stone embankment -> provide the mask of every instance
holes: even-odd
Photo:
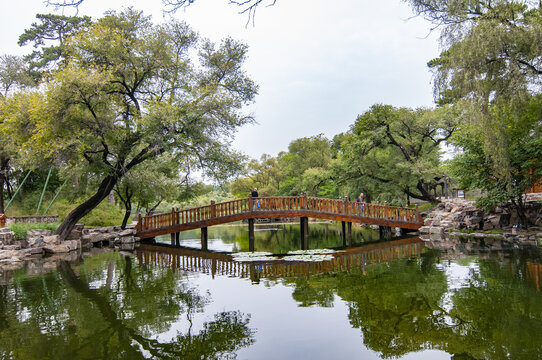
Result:
[[[13,267],[13,263],[23,262],[26,260],[47,255],[75,253],[79,254],[84,249],[89,249],[93,247],[118,247],[123,250],[133,250],[139,238],[135,237],[135,229],[129,228],[123,230],[119,227],[115,226],[96,228],[86,228],[82,225],[77,225],[65,241],[61,241],[58,235],[53,235],[51,230],[29,230],[27,233],[27,238],[23,240],[15,240],[13,232],[8,228],[0,228],[0,270],[6,266]]]
[[[465,242],[470,239],[485,246],[496,249],[510,247],[516,245],[542,245],[542,206],[535,201],[530,201],[525,204],[527,215],[535,225],[526,232],[515,225],[519,222],[516,214],[508,207],[498,207],[492,214],[487,214],[475,207],[473,202],[457,199],[453,199],[441,203],[425,218],[423,227],[418,230],[423,240],[432,241],[446,241],[451,246],[455,246],[459,242]]]

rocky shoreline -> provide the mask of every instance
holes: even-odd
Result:
[[[77,225],[65,241],[60,241],[59,235],[53,235],[51,230],[29,230],[27,233],[27,238],[23,240],[15,240],[13,232],[8,228],[0,228],[0,270],[12,270],[24,267],[26,261],[45,258],[54,262],[64,259],[81,256],[82,251],[87,251],[93,248],[99,248],[106,247],[110,248],[115,247],[121,250],[134,250],[140,239],[135,236],[136,230],[132,227],[123,230],[118,226],[112,226],[96,228],[86,228],[82,225]]]
[[[536,225],[525,231],[516,225],[519,221],[513,211],[505,207],[497,208],[492,214],[486,214],[475,207],[472,201],[453,199],[440,203],[424,220],[424,226],[419,229],[420,237],[423,241],[441,243],[440,248],[463,246],[468,250],[473,246],[484,247],[494,249],[503,249],[521,245],[526,246],[542,246],[542,206],[535,201],[527,202],[526,207],[529,218]]]

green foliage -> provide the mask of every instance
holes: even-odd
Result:
[[[24,58],[28,62],[30,70],[37,77],[44,71],[53,69],[58,61],[64,60],[66,56],[65,40],[77,32],[87,30],[91,23],[91,18],[86,16],[82,17],[75,16],[71,17],[62,15],[46,14],[36,14],[38,22],[33,24],[20,35],[18,43],[21,46],[32,43],[35,50]]]
[[[18,223],[9,225],[9,228],[14,232],[14,236],[16,240],[21,240],[26,239],[28,230],[39,229],[56,230],[59,224],[57,223],[34,223],[30,224]]]
[[[285,175],[280,184],[279,194],[284,195],[299,195],[302,193],[312,196],[321,196],[330,195],[330,178],[327,170],[332,158],[331,142],[321,134],[316,136],[300,138],[291,142],[288,147],[288,152],[280,153],[277,160],[279,167]]]
[[[542,33],[542,16],[540,2],[503,0],[495,1],[459,1],[409,0],[415,11],[442,28],[444,50],[438,58],[428,63],[436,74],[435,91],[441,104],[455,103],[473,126],[463,130],[463,138],[458,145],[470,152],[457,162],[462,162],[458,175],[462,175],[462,182],[491,192],[479,203],[488,208],[499,202],[512,198],[518,199],[524,188],[525,171],[519,161],[526,165],[530,164],[540,178],[540,143],[534,139],[540,139],[540,132],[535,124],[540,122],[540,101],[537,95],[541,94],[540,82],[542,71],[542,44],[539,40]]]
[[[247,50],[247,46],[228,37],[217,45],[207,41],[200,41],[196,33],[186,24],[173,20],[161,25],[154,24],[140,12],[128,9],[121,13],[110,12],[88,27],[88,31],[76,32],[62,43],[65,58],[51,77],[45,94],[35,94],[35,103],[20,101],[11,113],[15,123],[22,123],[19,119],[23,117],[29,125],[20,141],[25,152],[35,160],[42,159],[53,160],[70,170],[70,176],[88,174],[97,180],[96,193],[73,211],[59,228],[59,233],[67,234],[70,227],[106,197],[118,182],[142,163],[154,161],[162,154],[168,154],[174,167],[169,174],[184,178],[195,170],[203,170],[211,179],[226,180],[239,169],[243,157],[230,149],[229,141],[236,128],[254,120],[242,113],[243,107],[252,102],[258,88],[242,69]],[[147,184],[147,190],[152,191],[153,184]],[[151,193],[140,196],[150,198]]]
[[[456,129],[458,118],[449,107],[435,110],[398,108],[388,105],[373,105],[370,109],[358,117],[350,132],[340,138],[341,150],[332,165],[334,178],[341,182],[345,182],[349,188],[349,196],[355,198],[363,191],[367,199],[376,199],[396,203],[403,203],[404,195],[432,202],[435,200],[430,188],[442,174],[439,166],[440,144],[448,140]]]
[[[532,187],[535,182],[542,177],[542,128],[539,115],[542,111],[542,96],[529,97],[521,106],[507,105],[494,105],[489,108],[490,113],[500,123],[504,125],[502,133],[507,140],[507,167],[497,170],[493,167],[492,152],[488,153],[484,143],[484,135],[479,129],[479,124],[464,124],[461,129],[453,138],[451,142],[464,151],[452,160],[449,167],[451,173],[458,180],[461,187],[468,189],[476,188],[484,190],[483,196],[477,201],[478,205],[488,210],[503,202],[511,201],[519,205],[526,190]]]

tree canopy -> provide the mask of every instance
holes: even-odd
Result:
[[[29,149],[75,169],[82,161],[86,164],[85,171],[95,173],[101,180],[97,192],[70,213],[57,231],[62,236],[67,235],[76,221],[86,214],[108,195],[118,182],[131,169],[164,153],[174,156],[179,171],[188,173],[194,169],[205,169],[210,176],[227,177],[242,157],[228,149],[229,139],[237,127],[252,121],[252,117],[241,112],[244,106],[253,100],[258,88],[242,69],[247,50],[247,46],[228,37],[218,45],[202,39],[185,23],[172,20],[164,24],[156,25],[140,12],[130,9],[120,13],[109,12],[86,31],[74,35],[65,42],[66,60],[54,74],[41,101],[47,109],[47,114],[35,124]]]

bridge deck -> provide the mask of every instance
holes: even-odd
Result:
[[[415,230],[423,226],[423,221],[417,209],[413,209],[374,204],[350,202],[350,201],[298,196],[300,197],[270,197],[246,198],[220,203],[211,202],[211,205],[195,208],[180,210],[173,209],[168,213],[140,217],[136,227],[137,235],[141,238],[149,238],[161,235],[233,222],[246,219],[265,218],[281,218],[302,217],[371,224]]]

